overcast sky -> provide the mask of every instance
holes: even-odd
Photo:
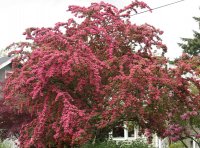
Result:
[[[71,17],[66,11],[67,7],[72,4],[79,5],[88,5],[92,2],[98,2],[102,0],[0,0],[0,20],[1,18],[0,27],[0,49],[4,48],[11,43],[19,41],[24,40],[24,36],[22,34],[26,28],[31,27],[49,27],[53,26],[57,22],[61,22],[66,20]],[[180,37],[192,37],[192,30],[198,30],[199,28],[198,24],[191,18],[194,16],[200,16],[200,9],[199,11],[200,4],[200,0],[186,0],[184,1],[170,6],[155,10],[155,11],[133,16],[132,21],[139,24],[146,23],[153,25],[157,28],[159,28],[165,32],[162,38],[164,42],[168,47],[168,52],[167,56],[171,58],[178,57],[181,53],[181,49],[178,47],[177,42],[180,42]],[[152,8],[174,2],[179,0],[142,0],[145,2]],[[113,4],[118,7],[122,7],[132,2],[129,0],[103,0]]]

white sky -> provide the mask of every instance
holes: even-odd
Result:
[[[66,11],[69,5],[88,5],[92,2],[98,2],[102,0],[0,0],[0,49],[4,48],[11,43],[20,41],[25,39],[22,34],[26,28],[31,27],[49,27],[53,26],[57,22],[63,22],[72,17]],[[132,19],[134,23],[142,24],[143,23],[148,23],[164,31],[162,38],[164,42],[168,48],[168,52],[167,56],[171,58],[177,57],[181,54],[181,50],[176,43],[180,42],[180,37],[192,37],[192,30],[198,30],[198,24],[191,18],[194,16],[200,17],[200,9],[199,11],[200,4],[200,0],[185,0],[183,2],[156,10],[151,13],[150,12],[138,15],[134,15]],[[178,0],[142,0],[145,2],[152,8],[167,4]],[[119,7],[122,7],[127,4],[131,3],[131,0],[103,0],[113,4]]]

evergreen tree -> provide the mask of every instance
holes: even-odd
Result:
[[[187,53],[191,55],[196,56],[200,54],[200,32],[196,31],[194,31],[194,37],[192,38],[182,38],[182,41],[184,41],[184,43],[179,43],[180,47],[184,49],[184,51],[182,52]],[[200,17],[193,17],[199,24],[200,27]]]

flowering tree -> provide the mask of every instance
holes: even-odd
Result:
[[[0,100],[0,107],[1,105],[0,112],[0,125],[1,129],[0,130],[0,140],[12,137],[17,137],[19,136],[19,132],[22,125],[23,124],[25,124],[31,120],[29,113],[19,113],[11,107],[5,104],[4,100]]]
[[[7,80],[4,88],[5,102],[20,113],[28,113],[33,119],[21,126],[19,139],[21,147],[28,147],[32,146],[39,147],[62,147],[82,144],[92,139],[97,139],[122,121],[133,121],[140,126],[141,133],[143,133],[151,140],[151,133],[156,133],[161,137],[170,136],[174,138],[172,134],[174,129],[169,125],[174,124],[174,119],[179,119],[188,112],[194,115],[198,114],[199,103],[198,99],[199,95],[192,94],[188,89],[191,81],[199,89],[199,81],[194,78],[181,77],[186,72],[197,73],[190,64],[180,61],[177,68],[171,69],[168,67],[167,60],[163,55],[167,50],[159,36],[164,32],[148,24],[140,25],[132,24],[130,21],[132,11],[137,12],[136,8],[150,9],[145,3],[136,1],[126,7],[119,10],[114,6],[103,2],[99,3],[93,3],[88,7],[70,6],[69,9],[76,17],[80,18],[81,23],[77,23],[74,19],[70,19],[66,22],[59,22],[52,28],[28,28],[25,33],[27,40],[31,40],[31,42],[17,44],[20,50],[15,52],[18,56],[13,62],[14,73]],[[26,47],[31,48],[31,52],[26,51]],[[153,53],[158,50],[157,54]]]
[[[199,120],[200,116],[199,111],[200,87],[199,89],[200,84],[199,73],[200,75],[200,70],[199,66],[200,62],[200,57],[196,56],[191,57],[190,55],[184,54],[179,59],[175,60],[175,65],[177,66],[176,71],[179,71],[179,73],[184,81],[186,81],[182,83],[187,83],[187,89],[183,91],[185,92],[186,90],[188,94],[185,101],[186,101],[188,108],[183,110],[181,110],[180,115],[176,116],[175,113],[170,115],[174,116],[169,120],[169,125],[164,134],[165,136],[169,137],[171,141],[176,141],[180,140],[185,146],[186,147],[188,147],[184,142],[183,140],[188,139],[188,138],[195,141],[200,147],[199,139],[200,137],[200,127]]]
[[[175,123],[176,121],[176,127],[178,124],[180,130],[176,130],[176,134],[172,132],[172,134],[176,135],[177,136],[173,136],[172,140],[176,141],[191,138],[189,139],[194,140],[200,147],[200,143],[198,139],[200,138],[200,121],[199,108],[197,107],[200,91],[199,87],[199,82],[200,74],[199,76],[200,66],[200,57],[199,53],[200,53],[199,47],[200,43],[200,34],[196,31],[194,31],[194,37],[190,39],[191,38],[182,38],[182,39],[184,43],[179,43],[180,47],[184,48],[183,52],[183,56],[176,60],[175,59],[175,63],[177,66],[184,65],[185,69],[184,76],[189,78],[190,87],[188,89],[192,94],[196,96],[196,100],[190,103],[193,103],[193,109],[194,110],[185,112],[181,117],[182,120],[174,120]],[[195,20],[199,23],[200,23],[200,18],[196,17],[194,17]]]

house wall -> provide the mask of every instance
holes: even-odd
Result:
[[[3,82],[5,79],[5,75],[6,71],[11,71],[12,69],[12,65],[10,64],[0,69],[0,82]],[[0,84],[0,99],[2,99],[3,95],[2,90],[1,92],[2,87]]]
[[[6,66],[1,69],[0,70],[0,80],[2,83],[5,79],[5,72],[7,71],[11,71],[12,69],[11,64],[10,64]]]
[[[124,129],[122,128],[124,131],[124,136],[120,137],[113,137],[113,132],[112,130],[109,134],[109,140],[117,141],[115,142],[118,143],[122,142],[128,144],[126,145],[133,143],[131,142],[137,139],[142,139],[147,142],[146,140],[147,140],[145,136],[143,135],[140,136],[138,135],[139,129],[137,126],[134,126],[134,137],[128,137],[128,126],[127,128],[126,124],[124,124]],[[156,148],[169,148],[168,138],[167,140],[167,138],[163,139],[159,138],[155,133],[153,136],[152,142],[152,146]]]

